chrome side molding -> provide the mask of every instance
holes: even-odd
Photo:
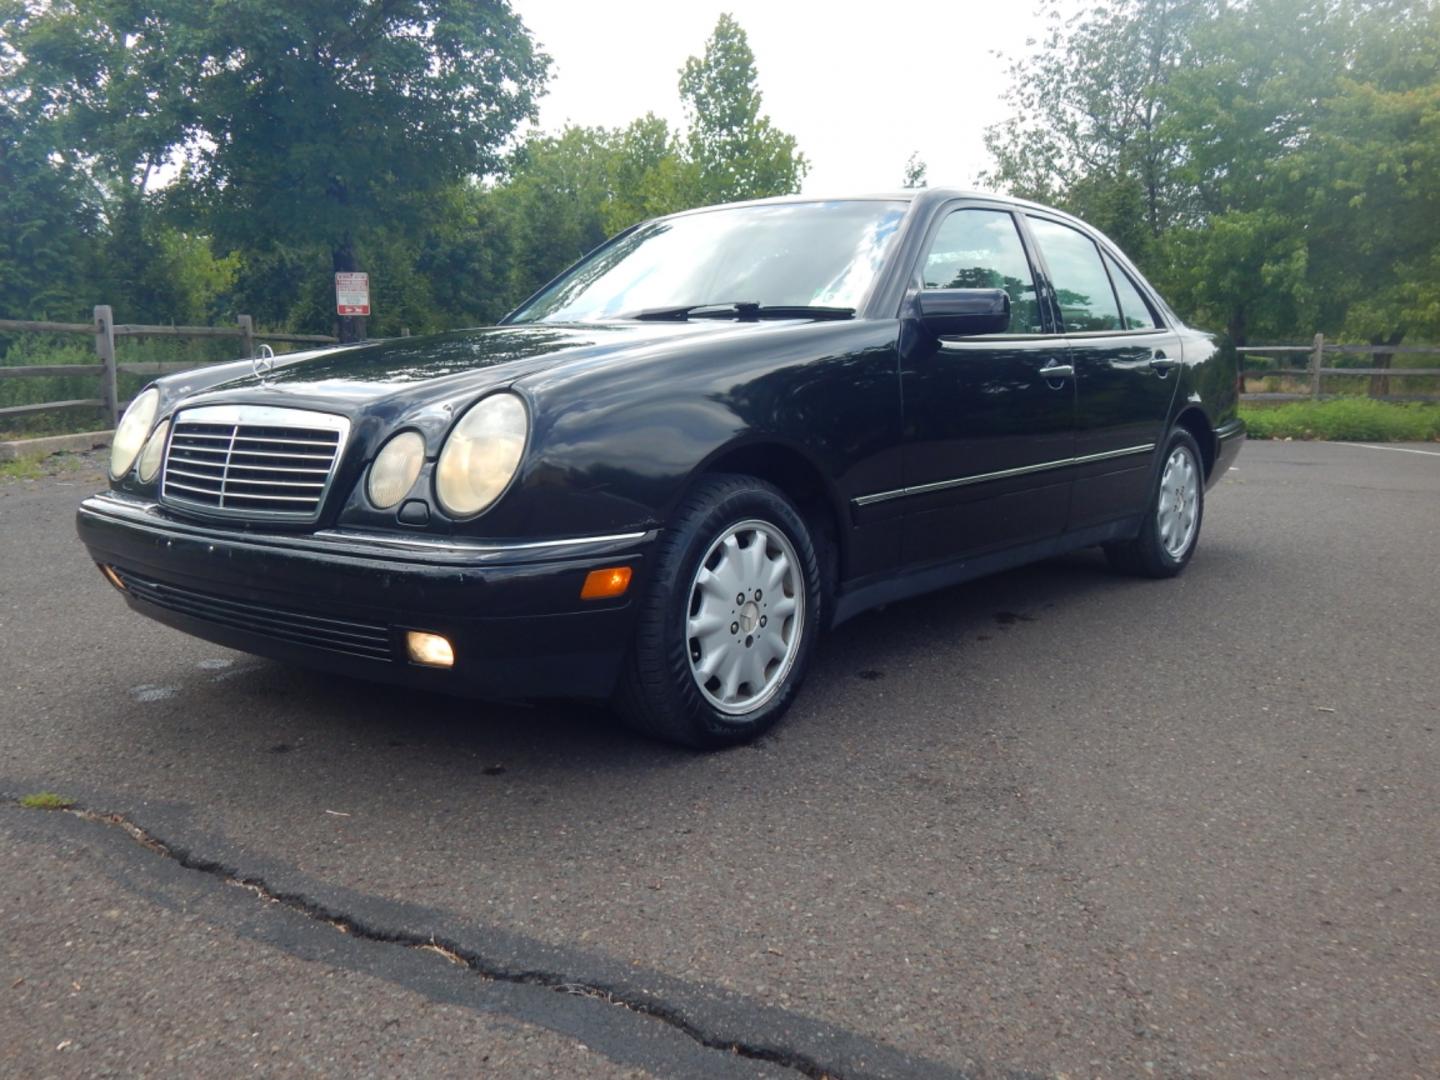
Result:
[[[851,501],[856,508],[903,497],[924,494],[1061,468],[1152,452],[1155,448],[1155,442],[1111,451],[1073,457],[986,473],[934,482],[860,496]]]

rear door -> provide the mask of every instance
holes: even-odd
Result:
[[[911,565],[968,556],[1059,536],[1067,516],[1075,417],[1075,389],[1064,357],[1066,344],[1040,303],[1034,268],[1016,218],[1008,207],[953,203],[937,216],[916,269],[916,288],[1003,288],[1010,294],[1013,318],[1005,334],[937,338],[915,329],[902,335],[902,386],[904,421],[904,561]]]
[[[1077,400],[1074,487],[1067,530],[1073,531],[1142,512],[1149,493],[1151,468],[1158,443],[1162,441],[1178,377],[1181,348],[1179,335],[1168,328],[1127,272],[1093,238],[1071,224],[1031,212],[1026,221],[1043,266],[1066,338],[1068,362],[1074,369]]]

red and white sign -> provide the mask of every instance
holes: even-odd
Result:
[[[370,305],[368,281],[368,274],[355,272],[335,273],[335,283],[337,314],[344,316],[370,316]]]

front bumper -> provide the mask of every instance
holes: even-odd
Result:
[[[645,587],[646,555],[655,537],[654,531],[531,543],[487,543],[462,539],[440,540],[331,530],[308,534],[269,533],[177,520],[150,502],[107,493],[84,500],[77,513],[77,531],[97,564],[111,568],[125,585],[124,595],[134,610],[191,634],[239,650],[350,675],[481,697],[570,697],[604,699],[611,694],[631,635],[635,595]],[[405,649],[406,629],[442,634],[455,646],[454,668],[438,670],[409,662]],[[625,598],[581,602],[580,589],[589,571],[615,565],[632,566],[635,575]]]

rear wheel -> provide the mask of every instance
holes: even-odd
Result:
[[[1180,573],[1189,562],[1198,541],[1204,506],[1204,473],[1199,447],[1190,433],[1182,428],[1175,428],[1167,441],[1158,477],[1139,533],[1134,540],[1106,545],[1105,552],[1112,565],[1125,572],[1153,578],[1171,577]]]
[[[814,542],[804,519],[780,491],[757,479],[737,475],[706,478],[690,493],[658,544],[655,570],[639,614],[636,635],[617,696],[617,708],[631,726],[657,737],[702,749],[747,742],[772,726],[789,706],[799,688],[823,618],[824,596]]]

